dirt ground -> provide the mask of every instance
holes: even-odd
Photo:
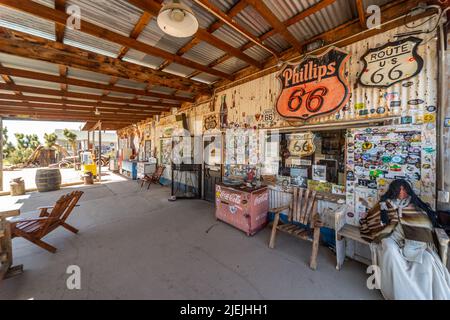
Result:
[[[38,168],[29,168],[31,169],[26,169],[10,171],[4,171],[3,175],[3,191],[10,191],[10,180],[21,177],[25,180],[25,188],[28,189],[36,188],[35,182],[35,178],[36,172]],[[71,183],[81,181],[81,172],[73,169],[60,169],[62,178],[62,183]]]

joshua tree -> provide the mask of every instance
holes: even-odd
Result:
[[[3,151],[3,156],[5,159],[9,157],[12,152],[14,152],[15,148],[12,143],[8,141],[8,131],[7,127],[4,127],[2,131],[3,139],[3,148],[2,153]]]
[[[19,149],[23,150],[27,149],[36,150],[39,146],[40,144],[38,136],[36,134],[30,135],[25,135],[20,133],[16,133],[15,135]]]
[[[73,150],[75,156],[77,153],[77,135],[69,130],[65,128],[63,133],[66,139],[71,146]]]
[[[45,146],[48,148],[49,148],[53,147],[56,143],[58,136],[54,133],[49,134],[45,133],[44,138],[45,142]]]

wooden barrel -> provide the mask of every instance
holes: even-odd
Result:
[[[46,192],[50,191],[59,190],[61,185],[61,174],[59,169],[38,169],[36,172],[35,182],[38,190],[40,192]]]

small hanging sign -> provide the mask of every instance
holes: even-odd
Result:
[[[278,75],[278,79],[281,85],[281,92],[277,102],[276,108],[279,114],[285,118],[305,121],[312,118],[321,116],[339,111],[348,101],[350,96],[350,90],[348,81],[345,74],[345,65],[350,56],[347,52],[340,50],[342,49],[332,47],[320,56],[310,56],[304,59],[298,64],[287,64]]]
[[[419,74],[423,68],[424,62],[422,58],[418,53],[418,47],[423,40],[415,37],[409,37],[395,42],[390,42],[380,47],[370,49],[362,58],[365,65],[360,77],[359,81],[363,86],[372,87],[386,88],[415,76]]]
[[[289,142],[288,149],[291,156],[301,157],[310,156],[315,152],[316,148],[313,142],[314,138],[314,135],[311,131],[306,133],[294,134],[289,135],[288,140]]]
[[[218,114],[208,114],[210,115],[205,115],[203,119],[203,127],[204,131],[207,131],[217,129],[219,126],[219,118]]]

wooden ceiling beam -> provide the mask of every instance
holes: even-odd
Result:
[[[129,88],[125,87],[108,85],[95,82],[70,78],[63,78],[59,76],[52,75],[31,71],[24,70],[20,69],[0,67],[0,74],[5,74],[11,76],[43,81],[62,84],[60,83],[77,86],[101,90],[106,90],[130,94],[168,100],[172,100],[186,102],[192,102],[194,99],[170,95],[150,92],[146,90]]]
[[[0,83],[0,90],[9,91],[21,91],[25,93],[32,93],[42,95],[54,96],[64,98],[73,98],[78,99],[91,100],[101,102],[113,102],[127,105],[131,104],[135,105],[139,105],[143,107],[148,106],[157,106],[173,108],[173,107],[178,108],[181,106],[179,103],[165,103],[158,101],[151,101],[141,100],[134,98],[121,98],[91,94],[71,92],[65,92],[58,90],[49,89],[27,86],[23,86],[14,84],[10,84]]]
[[[55,114],[59,113],[64,113],[69,116],[74,117],[82,116],[87,117],[95,117],[95,108],[90,108],[70,107],[65,108],[61,105],[38,104],[26,102],[8,102],[0,101],[0,108],[4,110],[8,110],[10,112],[15,112],[17,111],[23,114],[23,113],[27,111],[38,112],[44,112],[48,113],[55,112]],[[125,111],[113,111],[105,109],[101,109],[101,115],[112,119],[125,120],[139,120],[144,119],[151,116],[160,114],[160,112],[150,112],[135,114]]]
[[[297,51],[302,52],[303,48],[299,41],[295,37],[288,29],[286,25],[281,21],[277,17],[264,3],[263,1],[259,0],[244,0],[248,3],[253,6],[266,21],[292,45]]]
[[[57,24],[55,24],[55,29],[56,41],[60,43],[63,43],[64,38],[65,34],[65,25]],[[66,9],[66,0],[55,0],[55,10],[65,13]]]
[[[337,1],[338,0],[323,0],[311,6],[284,22],[286,26],[290,26],[301,21],[302,20],[314,14]],[[207,66],[212,68],[219,64],[224,62],[232,57],[231,55],[227,54],[214,61]],[[257,38],[262,42],[278,33],[276,29],[272,29]],[[254,42],[250,41],[239,49],[242,51],[245,51],[257,45]],[[200,73],[196,71],[190,75],[189,78],[193,78]],[[241,0],[241,2],[245,2],[245,0]]]
[[[205,29],[199,28],[195,36],[197,38],[208,43],[213,46],[230,54],[250,64],[259,68],[261,66],[260,62],[254,59],[243,53],[236,48],[230,45],[224,41],[216,37],[211,34]],[[147,0],[128,0],[128,2],[139,8],[144,11],[146,11],[156,16],[157,16],[162,6],[161,4],[153,1]],[[178,61],[169,58],[165,60],[169,60],[178,63]],[[176,53],[172,56],[180,58]],[[216,70],[206,67],[205,68],[212,70]],[[194,66],[185,65],[192,68]],[[197,69],[201,72],[203,70]]]
[[[358,13],[359,20],[360,22],[360,26],[365,29],[366,28],[367,28],[366,16],[364,6],[364,4],[362,0],[355,0],[356,2],[356,6]]]
[[[143,107],[128,105],[120,105],[103,103],[86,101],[74,100],[62,99],[50,98],[31,96],[27,96],[19,97],[14,95],[8,94],[0,94],[0,101],[3,100],[19,101],[38,102],[56,104],[61,104],[79,106],[102,107],[104,108],[120,110],[125,109],[132,110],[137,112],[150,111],[167,111],[171,109],[169,107],[153,106],[141,106]]]
[[[142,32],[146,27],[153,17],[153,15],[147,12],[144,12],[135,26],[130,35],[130,38],[135,39],[137,39]],[[123,59],[124,56],[128,53],[129,49],[128,47],[122,47],[119,53],[118,58],[119,59]]]
[[[132,80],[144,83],[149,83],[172,88],[181,91],[202,93],[209,93],[210,89],[208,85],[171,74],[166,73],[142,66],[91,52],[24,33],[15,31],[4,32],[5,28],[0,28],[0,51],[9,54],[47,62],[66,65],[67,66]]]
[[[215,75],[221,78],[232,80],[232,76],[217,70],[211,69],[203,65],[176,55],[158,48],[149,45],[118,33],[83,20],[82,20],[80,25],[81,27],[80,32],[86,33],[99,38],[110,41],[117,44],[168,60],[172,60],[182,65],[197,69],[210,74]],[[27,0],[0,0],[0,4],[38,17],[65,26],[68,20],[69,16],[67,13],[63,13],[49,7]],[[141,3],[143,3],[145,8],[149,0]],[[151,2],[160,7],[162,6],[155,2]],[[154,12],[143,10],[153,14]]]

